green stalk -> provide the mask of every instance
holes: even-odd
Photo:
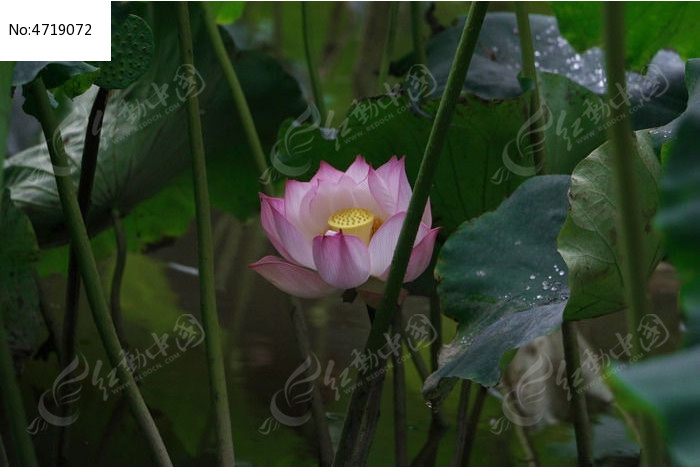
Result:
[[[580,371],[581,367],[580,362],[580,353],[578,341],[573,322],[567,321],[562,322],[562,337],[565,361],[566,361],[566,376],[571,397],[571,409],[573,414],[575,434],[578,458],[578,465],[582,467],[589,467],[593,465],[592,433],[590,426],[584,389],[576,387],[576,376]]]
[[[326,125],[326,112],[324,99],[317,66],[316,61],[311,49],[311,28],[307,2],[302,0],[301,5],[302,25],[303,39],[310,84],[314,102],[320,114],[322,125]]]
[[[113,228],[114,226],[116,245],[116,259],[112,279],[110,294],[110,303],[112,318],[118,337],[123,348],[128,348],[124,329],[123,318],[121,310],[121,290],[122,282],[126,266],[127,252],[127,248],[126,239],[120,212],[114,208],[111,213]]]
[[[235,464],[234,451],[224,363],[216,303],[210,208],[205,156],[198,97],[190,94],[187,99],[188,123],[195,201],[198,248],[201,315],[205,336],[205,344],[211,396],[214,403],[219,465],[230,467]],[[177,6],[177,13],[181,60],[191,74],[194,69],[194,64],[188,2],[179,2]]]
[[[463,449],[462,466],[468,466],[470,462],[470,458],[478,426],[478,422],[482,411],[487,394],[488,389],[483,386],[479,386],[475,399],[474,404],[467,423],[465,440]]]
[[[109,90],[100,87],[91,108],[87,124],[81,161],[81,170],[77,196],[82,217],[86,218],[89,210],[101,138],[101,128],[109,94]],[[66,285],[66,300],[63,330],[62,354],[64,359],[61,363],[66,367],[75,357],[75,343],[78,318],[78,309],[81,284],[76,255],[72,246],[69,255],[68,275]],[[61,429],[61,437],[63,437],[67,427]]]
[[[39,303],[39,310],[49,335],[46,340],[37,351],[37,356],[42,356],[41,359],[46,359],[52,350],[56,352],[57,359],[59,363],[63,361],[61,351],[59,326],[57,320],[52,311],[42,287],[38,274],[35,270],[34,275],[34,281],[37,287]]]
[[[625,310],[628,330],[631,337],[635,356],[641,353],[638,325],[643,317],[653,311],[648,295],[646,271],[642,235],[638,227],[642,225],[639,205],[640,193],[634,176],[634,160],[639,157],[637,144],[632,128],[627,99],[622,99],[620,105],[610,105],[609,125],[608,134],[614,151],[613,164],[614,185],[619,214],[617,226],[619,243],[622,253],[621,267],[627,306]],[[625,38],[624,3],[605,2],[603,9],[604,39],[607,77],[607,92],[609,101],[619,93],[626,93],[625,60]],[[656,428],[649,418],[642,418],[640,429],[642,445],[642,465],[662,465],[664,454],[656,435]]]
[[[34,100],[53,166],[60,200],[70,237],[95,323],[111,364],[116,370],[118,378],[125,385],[125,394],[128,399],[132,413],[153,452],[153,458],[157,465],[166,466],[172,465],[163,441],[133,378],[128,366],[123,363],[122,351],[103,291],[96,263],[91,248],[86,228],[81,213],[72,179],[67,155],[64,148],[57,121],[50,104],[43,80],[39,77],[29,85],[30,96]]]
[[[398,16],[399,2],[393,1],[391,4],[389,13],[387,34],[379,72],[377,87],[380,94],[386,91],[385,86],[387,79],[391,58],[393,55],[396,33],[396,28]]]
[[[110,91],[104,88],[99,88],[89,115],[85,132],[77,197],[79,207],[83,219],[87,218],[90,206],[99,150],[103,120]],[[81,282],[74,246],[70,246],[67,278],[66,285],[61,354],[63,358],[61,364],[66,368],[75,358],[76,335],[77,331]],[[64,461],[64,453],[69,447],[69,434],[70,426],[58,427],[58,437],[56,459],[59,464]],[[64,405],[59,409],[61,416],[66,416],[71,406]],[[122,344],[121,336],[117,326],[117,331]]]
[[[382,361],[377,371],[381,371],[379,376],[369,382],[369,393],[365,420],[359,432],[360,438],[352,458],[350,465],[357,466],[366,466],[378,424],[380,414],[383,386],[386,374],[386,362]]]
[[[405,333],[401,330],[402,339],[406,345],[407,348],[414,366],[420,378],[421,382],[425,382],[430,373],[422,356],[419,350],[413,350]],[[444,416],[442,408],[438,408],[438,410],[431,410],[431,415],[435,422],[442,426],[449,426]]]
[[[402,359],[402,353],[392,353],[393,395],[394,427],[395,465],[401,467],[408,466],[408,461],[406,408],[407,402],[405,368]],[[400,335],[402,330],[402,313],[399,309],[394,316],[392,336]],[[403,349],[402,344],[399,348]]]
[[[240,120],[254,158],[255,162],[260,174],[265,174],[269,168],[267,162],[248,103],[232,63],[226,49],[210,7],[209,2],[203,2],[202,6],[206,28],[216,56],[223,71],[228,84],[237,107]],[[272,186],[268,183],[264,183],[264,191],[269,195],[273,194]]]
[[[632,341],[635,354],[641,352],[637,327],[642,317],[651,312],[651,305],[648,298],[646,269],[644,261],[642,236],[638,227],[642,225],[640,208],[637,201],[641,196],[634,176],[634,161],[639,155],[631,124],[627,102],[623,100],[619,106],[610,106],[609,127],[608,135],[614,150],[613,165],[614,183],[619,212],[619,239],[623,258],[622,269],[628,306],[626,309],[628,330],[633,337]],[[624,4],[605,2],[604,9],[607,83],[608,99],[622,92],[626,93],[624,27]]]
[[[320,459],[320,465],[323,467],[332,465],[333,451],[330,433],[323,404],[322,398],[319,386],[314,382],[312,385],[312,397],[311,406],[318,436]],[[309,334],[300,299],[293,297],[289,297],[292,305],[291,312],[291,316],[295,331],[297,342],[302,358],[307,359],[312,355],[312,349],[310,341]],[[306,372],[305,376],[308,378],[313,375],[310,367]]]
[[[5,311],[0,309],[0,391],[3,401],[3,409],[5,413],[6,420],[10,427],[10,440],[16,457],[22,466],[33,467],[38,466],[37,460],[32,442],[27,431],[28,426],[21,393],[17,382],[12,358],[7,339],[3,317]]]
[[[524,77],[531,79],[534,85],[534,91],[532,95],[530,108],[529,117],[539,114],[539,117],[531,124],[531,140],[536,171],[545,173],[547,156],[546,152],[544,132],[543,129],[545,125],[545,114],[541,111],[541,105],[540,92],[535,63],[534,48],[532,38],[528,13],[528,6],[527,2],[515,2],[515,8],[518,27],[522,61],[522,73]]]
[[[450,464],[453,467],[461,467],[467,433],[468,409],[472,383],[468,380],[463,380],[461,389],[457,415],[457,432],[455,438],[454,446]]]
[[[411,23],[413,47],[415,63],[420,64],[427,64],[426,54],[422,36],[421,6],[421,2],[412,1],[410,2],[411,14]]]
[[[27,430],[27,423],[21,393],[17,383],[14,366],[3,319],[4,309],[0,308],[0,395],[6,418],[6,422],[9,426],[10,438],[16,457],[23,466],[33,467],[38,465],[33,445]],[[4,181],[2,168],[4,164],[9,124],[9,115],[11,98],[10,90],[14,66],[14,62],[0,62],[0,198],[4,192]],[[0,209],[0,222],[2,222],[2,213]]]
[[[442,98],[431,131],[415,184],[404,224],[401,230],[391,265],[380,307],[370,332],[365,349],[367,355],[374,353],[384,344],[384,335],[392,323],[403,280],[422,215],[426,205],[436,169],[462,86],[465,79],[488,6],[488,2],[474,2],[470,8],[469,16],[465,24]],[[336,458],[336,465],[345,465],[353,452],[359,426],[368,398],[368,382],[365,375],[360,375],[351,399]]]
[[[446,434],[449,430],[449,426],[442,425],[434,419],[432,419],[429,427],[427,439],[412,461],[410,466],[418,466],[431,467],[435,466],[438,451],[441,442]]]

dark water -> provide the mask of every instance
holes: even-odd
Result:
[[[226,216],[217,216],[214,228],[218,302],[224,345],[236,457],[239,465],[316,465],[316,436],[313,420],[295,428],[273,423],[269,403],[303,361],[292,330],[290,299],[246,268],[249,263],[274,252],[255,221],[242,224]],[[212,465],[215,461],[214,432],[203,344],[179,352],[174,325],[184,313],[199,317],[198,278],[196,274],[196,241],[192,232],[150,253],[130,253],[122,293],[122,304],[128,341],[134,361],[140,362],[141,389],[162,433],[175,465]],[[148,449],[115,385],[110,389],[107,363],[83,296],[81,309],[78,351],[83,355],[90,374],[82,380],[78,399],[70,405],[70,413],[79,413],[78,419],[70,426],[69,465],[150,465]],[[344,303],[337,297],[303,303],[313,349],[323,371],[319,381],[332,437],[336,441],[341,431],[348,395],[343,389],[341,374],[362,349],[369,330],[369,320],[362,302]],[[524,454],[513,426],[506,426],[499,434],[492,425],[502,417],[501,401],[489,395],[480,421],[472,465],[523,465]],[[422,382],[412,363],[406,359],[409,456],[412,460],[427,441],[431,414],[420,392]],[[59,370],[54,356],[47,361],[29,360],[22,379],[28,418],[38,417],[37,404],[45,390],[51,390]],[[394,465],[391,378],[389,371],[383,396],[382,416],[370,456],[369,465]],[[573,465],[570,428],[565,426],[544,431],[534,439],[547,436],[549,446],[539,459],[543,465]],[[46,297],[54,314],[61,316],[64,278],[54,276],[44,281]],[[57,431],[51,426],[35,435],[42,464],[50,465]],[[448,465],[454,442],[454,428],[449,428],[441,440],[436,465]],[[415,314],[428,312],[427,300],[410,297],[405,306],[405,321]],[[444,416],[453,426],[456,415],[458,391],[454,391],[443,406]],[[290,416],[301,416],[309,409],[305,403],[281,407]],[[443,327],[445,341],[452,339],[455,324],[445,319]],[[101,263],[106,284],[109,280],[113,259]],[[339,385],[338,400],[331,384],[323,383],[326,374]],[[167,349],[159,349],[154,338],[166,335]],[[425,362],[430,362],[427,347],[422,351]]]

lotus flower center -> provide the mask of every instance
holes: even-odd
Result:
[[[337,232],[341,232],[346,235],[354,235],[361,239],[367,246],[373,234],[382,222],[374,216],[371,211],[360,208],[348,208],[334,212],[328,219],[328,226],[330,230]]]

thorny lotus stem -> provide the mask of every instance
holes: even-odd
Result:
[[[528,6],[527,2],[515,2],[515,8],[518,27],[522,62],[522,70],[523,76],[532,80],[534,87],[530,105],[529,119],[538,116],[537,120],[532,121],[530,129],[531,133],[531,140],[536,171],[542,173],[546,173],[546,162],[547,156],[546,151],[544,131],[545,121],[545,114],[541,105],[541,98],[540,91],[535,64],[535,57],[528,13]]]
[[[218,451],[218,465],[230,467],[235,464],[234,451],[224,363],[216,303],[210,209],[205,156],[198,97],[190,93],[187,99],[188,124],[194,189],[198,247],[200,298],[202,325],[205,333],[205,345],[211,395],[215,411],[215,422]],[[194,64],[188,2],[177,3],[177,15],[181,60],[190,73],[194,72]]]
[[[29,85],[30,96],[34,100],[53,166],[59,196],[72,244],[75,249],[78,265],[96,326],[111,364],[116,370],[118,378],[126,386],[124,391],[129,402],[132,413],[152,450],[156,464],[162,466],[173,466],[159,432],[129,369],[123,362],[122,350],[111,318],[87,232],[80,210],[70,172],[70,168],[57,122],[49,101],[43,80],[39,77]]]
[[[318,384],[312,383],[312,396],[311,407],[318,435],[320,459],[321,466],[330,466],[333,459],[333,451],[329,429]],[[295,334],[300,352],[303,359],[311,358],[312,350],[307,326],[300,300],[295,297],[291,297],[290,300],[292,304],[291,315],[295,330]],[[310,367],[305,374],[307,378],[313,374]]]
[[[315,57],[311,49],[311,36],[312,34],[307,2],[302,0],[301,5],[302,25],[303,39],[310,84],[314,102],[319,112],[322,125],[326,125],[326,112],[324,98],[317,67]]]
[[[389,12],[388,26],[382,59],[380,66],[377,88],[379,94],[386,91],[385,86],[387,79],[391,58],[393,54],[396,35],[396,30],[399,6],[400,5],[398,1],[392,1]]]
[[[465,442],[467,435],[468,409],[472,383],[468,380],[463,380],[461,389],[457,415],[457,429],[452,456],[450,463],[451,467],[461,467],[464,451]]]
[[[125,333],[121,308],[121,290],[122,282],[126,266],[127,252],[127,247],[125,234],[120,212],[114,208],[111,213],[113,228],[114,226],[116,245],[116,259],[112,279],[110,294],[110,303],[112,318],[121,344],[124,349],[128,347]]]
[[[421,2],[412,1],[410,3],[411,19],[412,36],[414,55],[415,63],[420,64],[427,64],[427,61],[425,49],[423,42],[422,33],[421,8],[422,7]]]
[[[585,396],[585,392],[576,383],[576,377],[581,368],[580,361],[580,352],[578,343],[578,339],[573,322],[566,321],[562,323],[562,335],[564,354],[566,365],[566,376],[571,398],[571,408],[573,413],[575,434],[578,457],[578,466],[593,466],[592,434],[589,421]]]
[[[621,267],[626,301],[626,320],[635,355],[641,354],[638,326],[642,318],[652,310],[648,295],[646,271],[642,235],[638,227],[642,225],[638,201],[640,197],[640,192],[634,177],[634,160],[639,157],[638,149],[631,124],[628,104],[625,97],[619,106],[611,105],[610,110],[608,135],[614,151],[612,170],[619,215],[617,225],[619,242],[622,255]],[[626,97],[624,17],[625,4],[605,1],[603,8],[604,39],[607,79],[607,97],[610,101],[615,95],[622,94]],[[653,422],[642,415],[640,430],[642,444],[642,465],[662,465],[664,453]]]
[[[473,2],[457,48],[455,57],[424,153],[404,222],[393,257],[381,304],[369,335],[365,349],[366,354],[375,353],[384,344],[384,334],[392,323],[404,277],[421,218],[426,205],[436,168],[461,89],[466,76],[488,6],[488,2]],[[358,429],[368,397],[367,377],[363,374],[358,377],[358,382],[352,395],[336,458],[336,465],[347,465],[356,443]]]
[[[218,61],[222,69],[237,107],[240,120],[259,172],[265,193],[272,196],[273,192],[271,184],[263,179],[268,170],[267,160],[246,98],[232,63],[226,49],[208,2],[203,2],[204,20],[208,34]]]

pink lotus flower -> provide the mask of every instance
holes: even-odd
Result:
[[[284,198],[273,198],[260,193],[262,225],[274,246],[283,258],[269,255],[249,266],[280,289],[292,295],[304,298],[316,298],[341,290],[363,286],[373,277],[382,282],[386,279],[412,192],[405,171],[405,160],[394,158],[375,170],[360,155],[344,173],[323,162],[314,177],[308,182],[290,180],[286,182]],[[431,229],[432,218],[428,202],[417,234],[404,281],[409,282],[417,278],[430,263],[438,228]]]

